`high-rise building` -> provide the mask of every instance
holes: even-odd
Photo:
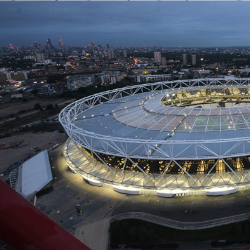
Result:
[[[155,63],[161,63],[161,52],[154,52],[154,59]]]
[[[115,58],[114,49],[110,49],[107,51],[108,59],[111,59]]]
[[[162,57],[161,62],[162,66],[166,66],[166,57]]]
[[[127,55],[127,51],[125,50],[123,50],[123,57],[125,57],[126,59]]]
[[[39,63],[44,63],[45,59],[45,58],[43,53],[35,53],[36,62]]]
[[[183,66],[187,66],[187,54],[183,54],[182,57],[183,55]]]
[[[35,42],[32,44],[32,48],[33,47],[36,49],[38,49],[38,45],[37,42]]]
[[[96,50],[97,47],[95,42],[93,40],[92,44],[91,42],[92,50]]]
[[[59,46],[62,47],[64,46],[64,42],[62,38],[59,40]]]
[[[51,49],[52,47],[53,49],[53,46],[51,42],[51,39],[49,37],[47,40],[47,47]]]
[[[196,65],[196,55],[192,55],[192,65]]]
[[[110,45],[109,47],[109,44],[106,44],[107,49],[109,49]]]

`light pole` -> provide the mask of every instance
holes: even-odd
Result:
[[[250,196],[247,196],[248,201],[248,205],[250,205]]]
[[[82,231],[83,240],[84,244],[86,241],[84,235],[84,231]]]
[[[134,201],[132,202],[134,206],[134,210],[135,212],[137,208],[136,207],[136,203],[138,202]]]
[[[107,200],[110,208],[112,208],[111,204],[111,200],[108,196]]]
[[[58,209],[56,213],[58,214],[59,220],[59,224],[61,221],[61,216],[60,215],[61,211],[59,210]]]
[[[86,197],[87,203],[89,203],[88,194],[86,191],[85,193],[84,193]]]
[[[166,203],[162,202],[161,203],[163,210],[164,212],[165,210],[165,204]]]
[[[195,213],[196,209],[196,205],[195,201],[192,202],[193,206],[193,210]]]
[[[164,211],[166,211],[166,202],[163,202]]]

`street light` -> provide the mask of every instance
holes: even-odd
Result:
[[[83,240],[84,244],[86,241],[84,235],[84,231],[82,231]]]
[[[165,211],[166,205],[166,203],[165,202],[161,202],[162,208],[163,206],[163,211]]]
[[[134,201],[132,202],[134,206],[134,210],[138,209],[137,208],[136,205],[137,203],[138,202]]]
[[[59,222],[61,222],[61,216],[60,215],[61,211],[59,210],[57,210],[56,213],[58,214],[59,218]]]
[[[111,204],[111,200],[108,196],[107,200],[110,207],[111,208],[112,208]]]
[[[89,203],[88,194],[86,191],[85,193],[84,193],[86,197],[87,203]]]
[[[196,211],[196,202],[194,201],[192,202],[193,206],[193,211]]]

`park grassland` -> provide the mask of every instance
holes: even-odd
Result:
[[[241,222],[212,228],[199,230],[181,230],[175,229],[136,219],[126,219],[128,220],[113,221],[110,226],[110,234],[111,246],[114,245],[124,244],[129,245],[142,245],[161,244],[165,244],[183,242],[197,242],[206,241],[223,240],[248,241],[250,238],[250,222],[248,221]]]

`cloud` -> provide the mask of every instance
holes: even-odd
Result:
[[[30,45],[30,43],[36,41],[45,43],[47,36],[56,41],[62,37],[72,45],[82,46],[94,40],[100,43],[110,43],[111,45],[136,46],[141,45],[145,43],[149,46],[157,45],[164,46],[234,46],[246,45],[250,44],[250,36],[248,20],[249,10],[249,2],[99,2],[64,2],[56,1],[54,2],[0,2],[0,46],[12,42],[19,45]]]

